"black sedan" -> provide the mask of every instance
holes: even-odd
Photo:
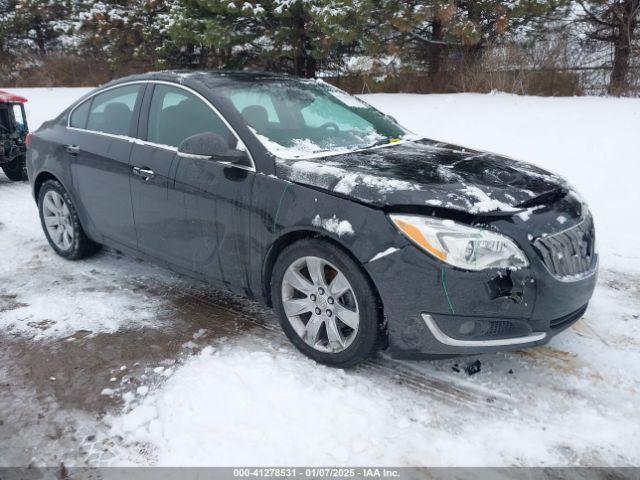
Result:
[[[598,263],[593,222],[587,206],[564,180],[539,168],[504,157],[418,137],[367,104],[324,82],[258,73],[162,72],[118,79],[88,94],[28,138],[28,172],[46,238],[57,253],[71,261],[87,257],[105,245],[159,262],[172,269],[273,306],[288,337],[304,353],[319,362],[340,367],[356,365],[383,347],[399,358],[427,358],[476,353],[543,344],[581,317],[594,290]]]

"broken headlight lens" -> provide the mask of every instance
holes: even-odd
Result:
[[[521,268],[529,265],[528,259],[514,241],[503,235],[487,230],[472,227],[449,220],[445,220],[426,216],[393,214],[389,216],[397,228],[406,236],[421,248],[442,261],[459,268],[476,271],[491,268]]]

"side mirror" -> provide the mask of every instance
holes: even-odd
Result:
[[[180,145],[178,149],[178,153],[184,156],[194,156],[206,158],[214,158],[221,161],[233,163],[239,162],[247,158],[247,153],[230,146],[220,135],[208,132],[194,135],[184,140]]]

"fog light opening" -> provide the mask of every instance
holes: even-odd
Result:
[[[467,335],[471,334],[474,330],[476,325],[476,322],[472,321],[465,321],[460,325],[459,329],[459,333],[463,335]]]

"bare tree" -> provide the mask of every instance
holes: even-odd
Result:
[[[590,39],[611,44],[613,52],[613,61],[608,90],[610,95],[620,95],[626,92],[628,85],[628,78],[630,61],[634,52],[635,43],[640,35],[639,21],[640,17],[640,0],[579,0],[578,2],[584,12],[580,19],[590,26],[586,36]]]

